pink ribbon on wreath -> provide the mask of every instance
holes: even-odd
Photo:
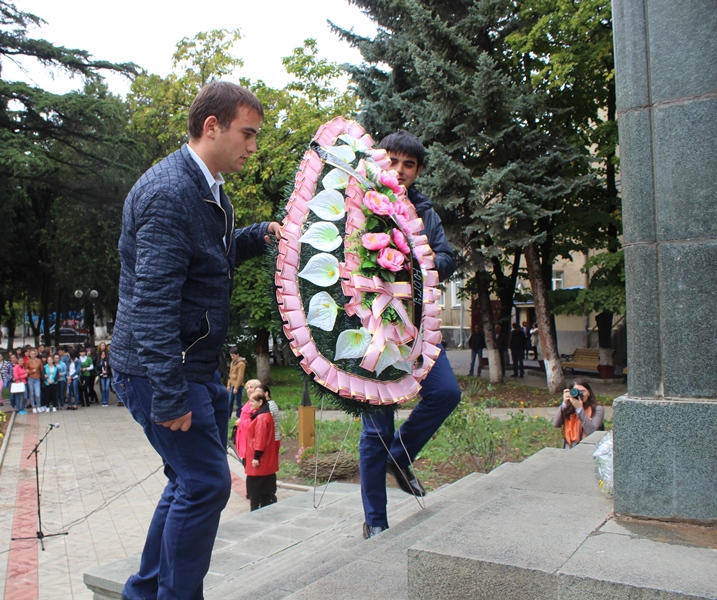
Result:
[[[426,237],[418,234],[424,227],[414,208],[405,199],[401,199],[407,206],[401,228],[413,244],[414,252],[423,269],[423,314],[420,326],[416,327],[409,318],[404,301],[411,299],[410,283],[402,282],[392,284],[376,278],[364,277],[357,273],[360,263],[357,255],[349,249],[348,237],[365,227],[365,216],[361,207],[364,191],[352,176],[345,192],[346,217],[345,222],[346,241],[344,261],[340,263],[341,285],[348,301],[345,307],[348,314],[355,314],[372,334],[372,341],[360,365],[373,372],[387,341],[403,345],[413,341],[413,350],[407,360],[415,361],[413,372],[395,380],[379,381],[342,370],[321,354],[311,333],[299,292],[298,273],[301,268],[300,239],[309,209],[308,203],[313,197],[325,164],[314,151],[307,151],[298,169],[294,190],[287,204],[275,274],[276,296],[284,323],[283,328],[293,352],[299,358],[302,369],[313,376],[316,382],[339,395],[374,404],[389,404],[405,402],[418,395],[420,380],[426,376],[439,354],[440,333],[438,275],[433,269]],[[368,155],[383,169],[391,168],[385,151],[372,149],[373,142],[358,124],[337,118],[320,127],[313,139],[325,147],[332,146],[342,134],[347,134],[366,146]],[[389,306],[394,307],[403,324],[383,323],[383,314]],[[377,293],[373,306],[364,308],[360,302],[365,292]],[[361,160],[356,170],[365,176],[365,166]]]

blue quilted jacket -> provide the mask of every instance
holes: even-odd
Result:
[[[415,206],[418,216],[422,219],[424,226],[423,233],[427,236],[429,245],[435,254],[435,267],[438,272],[440,282],[444,281],[451,277],[456,267],[455,257],[444,231],[440,218],[436,212],[431,201],[412,185],[407,191],[408,198]]]
[[[179,418],[190,410],[186,397],[188,382],[206,382],[211,380],[218,365],[218,358],[228,330],[230,298],[235,264],[261,254],[269,223],[262,223],[238,230],[234,230],[234,214],[231,204],[222,192],[221,207],[215,202],[205,178],[185,146],[151,168],[137,181],[125,201],[119,248],[121,263],[118,312],[112,339],[111,363],[113,370],[122,374],[149,377],[154,393],[152,406],[154,423]]]

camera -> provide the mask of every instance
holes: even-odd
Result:
[[[584,399],[584,393],[583,391],[576,388],[571,388],[570,390],[570,394],[573,398],[577,398],[579,397],[581,401],[582,400]]]

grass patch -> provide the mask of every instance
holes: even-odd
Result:
[[[551,421],[543,417],[530,417],[519,411],[523,408],[538,407],[557,407],[562,400],[561,394],[551,394],[546,389],[512,382],[494,385],[486,379],[463,376],[456,376],[464,393],[462,402],[424,448],[414,464],[417,475],[428,489],[435,489],[441,485],[452,482],[473,472],[487,472],[506,462],[519,462],[546,447],[563,448],[562,430],[554,428]],[[301,476],[301,470],[307,463],[314,464],[316,448],[297,448],[298,415],[296,411],[303,392],[303,381],[300,371],[294,366],[272,366],[272,396],[282,410],[280,425],[282,437],[282,449],[278,478],[310,485],[314,482]],[[357,459],[361,427],[360,420],[352,420],[350,430],[348,419],[316,421],[319,460],[340,450]],[[506,420],[491,418],[486,408],[512,408],[517,410]],[[598,394],[598,403],[605,406],[612,405],[612,397]],[[415,405],[416,400],[401,407],[408,410]],[[606,421],[606,428],[611,428],[611,423]]]
[[[271,387],[271,397],[277,404],[281,410],[285,410],[298,407],[300,405],[303,392],[303,380],[299,369],[295,366],[271,366],[271,373],[272,382]]]

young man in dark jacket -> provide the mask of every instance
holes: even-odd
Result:
[[[256,148],[256,136],[263,120],[263,108],[252,92],[231,83],[213,81],[200,91],[189,110],[189,142],[145,173],[131,190],[125,202],[119,248],[121,260],[119,306],[112,342],[111,360],[117,396],[142,426],[149,441],[162,458],[168,481],[149,528],[139,571],[128,579],[122,594],[123,599],[156,598],[203,598],[203,579],[208,570],[221,512],[230,496],[231,480],[225,448],[228,424],[228,394],[216,370],[229,323],[229,305],[235,264],[262,253],[271,233],[278,235],[278,223],[261,223],[235,231],[233,208],[223,190],[221,172],[238,172]]]
[[[474,367],[477,357],[478,361],[478,369],[477,373],[479,377],[482,375],[483,351],[486,347],[485,335],[480,324],[475,324],[473,332],[468,341],[468,345],[471,352],[471,357],[469,371],[469,376],[474,376]]]
[[[388,528],[387,514],[386,471],[393,475],[402,490],[408,493],[423,496],[426,492],[409,467],[420,451],[458,404],[462,394],[443,348],[432,369],[421,384],[421,399],[399,431],[395,432],[393,410],[369,413],[363,417],[363,427],[359,448],[362,497],[365,515],[364,537],[369,538]],[[448,279],[455,269],[455,259],[438,216],[429,200],[412,185],[424,166],[425,150],[419,139],[405,131],[399,131],[382,139],[378,147],[386,149],[391,160],[391,168],[398,172],[398,183],[406,187],[409,200],[413,203],[424,224],[424,231],[434,255],[435,268],[441,281]]]

